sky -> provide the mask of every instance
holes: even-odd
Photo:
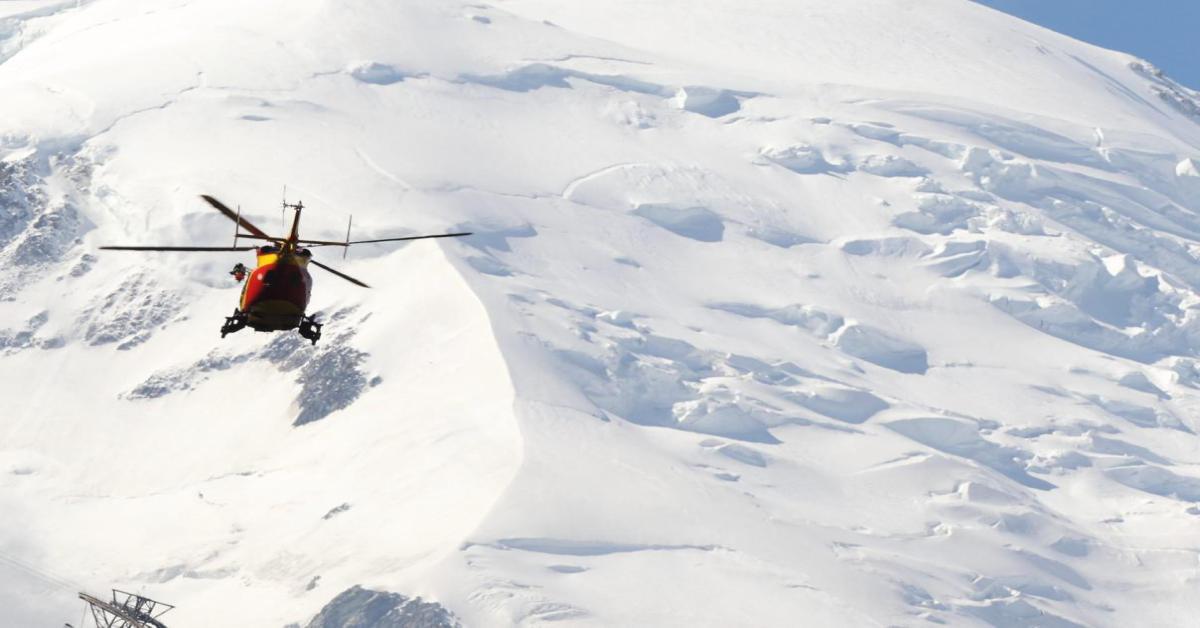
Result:
[[[1173,79],[1194,89],[1200,89],[1200,8],[1199,0],[975,0],[980,3],[1065,34],[1103,47],[1130,53],[1146,59],[1163,70]]]

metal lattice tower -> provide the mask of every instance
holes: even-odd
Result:
[[[84,593],[79,593],[79,598],[89,605],[93,619],[97,628],[167,628],[158,618],[174,607],[133,593],[112,589],[112,601],[106,601]]]

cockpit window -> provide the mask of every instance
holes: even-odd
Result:
[[[302,257],[309,258],[313,255],[310,250],[306,248],[301,248],[297,250],[297,254]]]
[[[268,254],[277,253],[278,251],[277,247],[273,245],[265,245],[259,248],[259,254]]]

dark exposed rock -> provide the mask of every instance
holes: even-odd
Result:
[[[30,161],[17,161],[15,162],[0,162],[0,247],[6,246],[34,219],[37,209],[45,204],[45,193],[38,184],[39,180]]]
[[[338,345],[319,352],[305,363],[297,380],[303,386],[297,400],[301,410],[293,424],[297,426],[319,420],[338,410],[346,408],[356,400],[367,386],[367,379],[359,367],[368,355],[348,345]]]
[[[16,351],[33,347],[38,347],[46,349],[57,348],[56,344],[46,339],[37,338],[36,333],[49,319],[48,311],[42,311],[28,320],[24,328],[19,330],[10,329],[0,330],[0,350]]]
[[[120,350],[126,350],[147,340],[155,329],[165,324],[178,315],[181,301],[179,295],[173,292],[160,289],[150,277],[138,275],[126,280],[114,290],[88,308],[81,320],[85,341],[92,346],[117,343]]]
[[[1148,63],[1142,62],[1132,62],[1129,67],[1135,72],[1151,82],[1151,89],[1160,99],[1180,112],[1200,123],[1200,93],[1182,86],[1168,77],[1158,68]]]
[[[161,397],[174,392],[190,389],[204,379],[207,373],[226,370],[251,358],[252,354],[226,355],[213,351],[187,369],[164,371],[154,374],[127,394],[125,397],[129,399],[148,399]]]
[[[437,603],[424,601],[420,598],[409,598],[400,594],[369,590],[356,585],[337,596],[330,602],[312,619],[306,628],[461,628],[461,625],[449,611]]]
[[[341,513],[348,511],[351,507],[351,504],[347,503],[342,503],[342,504],[332,509],[325,514],[322,518],[325,520],[329,520]]]
[[[329,320],[349,329],[314,346],[295,333],[279,333],[259,351],[232,355],[215,350],[188,367],[159,371],[124,395],[128,399],[149,399],[195,388],[213,372],[222,371],[252,359],[260,359],[272,364],[281,372],[297,372],[296,381],[302,386],[296,401],[300,410],[293,424],[299,426],[319,420],[337,411],[348,407],[361,396],[366,389],[381,382],[379,377],[370,378],[361,368],[369,354],[352,347],[349,341],[354,337],[353,325],[345,321],[355,308],[348,308],[334,313]]]
[[[23,238],[19,240],[12,252],[12,262],[20,266],[30,267],[60,261],[68,251],[79,243],[78,237],[81,232],[81,221],[78,210],[71,203],[50,207],[41,212],[25,230]]]

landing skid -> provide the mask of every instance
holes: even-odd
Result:
[[[307,316],[302,319],[298,329],[299,334],[304,338],[310,340],[314,346],[321,337],[321,332],[322,324],[317,322],[313,316]]]
[[[234,314],[226,318],[225,322],[221,329],[221,337],[223,338],[230,333],[234,333],[246,327],[248,318],[246,314],[239,309],[235,309]]]
[[[317,322],[313,316],[305,316],[301,320],[297,328],[300,335],[315,345],[321,337],[322,324]],[[248,315],[239,309],[235,309],[233,315],[227,317],[220,331],[222,339],[229,334],[239,331],[248,325]]]

